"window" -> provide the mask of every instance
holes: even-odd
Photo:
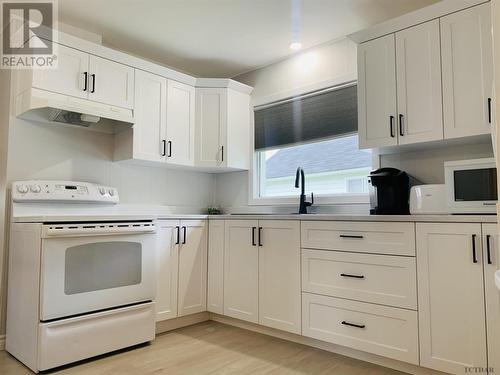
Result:
[[[307,193],[312,192],[317,196],[328,195],[368,194],[368,181],[367,177],[372,169],[372,160],[371,151],[358,150],[358,136],[352,134],[344,137],[282,148],[257,152],[259,198],[297,196],[298,192],[294,185],[297,166],[301,166],[306,174],[306,183]]]
[[[359,150],[357,131],[357,87],[354,82],[255,108],[255,157],[256,165],[254,169],[253,198],[262,200],[287,203],[299,193],[294,185],[297,167],[302,167],[306,175],[306,193],[312,192],[324,203],[344,202],[357,203],[367,202],[368,190],[368,176],[372,168],[372,155],[370,150]]]

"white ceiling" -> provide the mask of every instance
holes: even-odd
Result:
[[[60,21],[102,35],[104,44],[172,67],[197,76],[210,77],[230,77],[266,65],[290,55],[289,45],[292,37],[291,14],[291,0],[64,0],[59,2]],[[305,49],[343,36],[366,27],[436,2],[439,0],[302,0],[301,13],[300,39]]]

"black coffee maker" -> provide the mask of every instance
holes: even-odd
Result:
[[[420,182],[405,172],[397,169],[389,168],[381,168],[371,172],[369,176],[370,188],[370,214],[375,215],[409,215],[409,202],[410,188],[414,185],[418,185]]]

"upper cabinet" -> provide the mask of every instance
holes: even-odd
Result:
[[[230,170],[249,169],[250,145],[250,99],[249,92],[241,92],[229,87],[211,88],[204,87],[196,89],[196,162],[196,166]],[[242,85],[246,89],[251,89],[247,86]]]
[[[131,159],[145,161],[150,161],[183,166],[194,166],[194,87],[176,82],[154,74],[137,70],[136,74],[135,117],[136,122],[131,130],[117,134],[115,140],[115,160]]]
[[[62,45],[58,47],[58,69],[40,69],[31,71],[33,75],[32,87],[56,93],[94,101],[100,103],[130,109],[134,108],[134,69],[126,65],[102,58],[68,47]]]
[[[395,44],[395,38],[393,34],[358,45],[358,120],[359,144],[361,148],[367,148],[397,145],[398,141],[395,127],[395,123],[397,114],[396,87]]]
[[[491,27],[490,4],[488,3],[446,16],[440,19],[443,86],[444,124],[444,133],[446,138],[452,138],[484,134],[489,134],[491,130],[491,124],[493,68]]]
[[[398,130],[399,144],[406,144],[443,139],[442,106],[439,28],[439,22],[435,20],[396,33],[396,56],[398,119]]]
[[[493,105],[491,101],[492,83],[492,45],[490,27],[490,4],[486,3],[446,15],[403,29],[402,24],[397,24],[401,30],[376,38],[368,32],[362,37],[367,39],[358,45],[358,113],[359,143],[361,148],[382,148],[387,146],[413,144],[454,138],[490,134]],[[354,41],[361,36],[353,35]]]

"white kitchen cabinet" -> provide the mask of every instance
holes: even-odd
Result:
[[[293,333],[301,334],[301,290],[300,267],[300,221],[285,221],[263,220],[259,222],[259,233],[258,237],[259,245],[259,324]]]
[[[259,251],[257,241],[258,220],[226,220],[225,225],[224,273],[224,314],[228,316],[255,323],[259,322],[258,316],[259,310],[258,304],[259,298],[259,281],[258,277],[259,267]]]
[[[166,110],[167,80],[163,77],[150,73],[139,70],[137,70],[135,84],[135,109],[134,113],[136,122],[132,130],[117,134],[115,141],[115,153],[120,151],[120,147],[125,149],[125,157],[129,157],[127,153],[131,151],[127,141],[132,141],[132,157],[135,159],[148,161],[161,162],[165,161],[165,135],[167,123]]]
[[[172,80],[168,80],[167,98],[166,107],[167,115],[166,138],[166,157],[167,162],[178,165],[194,166],[195,114],[195,88]]]
[[[99,57],[90,55],[89,62],[89,80],[88,85],[89,99],[95,101],[102,103],[130,109],[134,109],[134,75],[135,71],[132,67]]]
[[[485,314],[482,255],[481,250],[481,224],[461,223],[417,223],[417,261],[420,347],[420,366],[455,374],[464,374],[464,367],[487,367]]]
[[[195,313],[206,311],[207,270],[207,226],[205,220],[182,220],[180,224],[178,282],[178,316],[183,316]]]
[[[395,38],[394,33],[390,35],[363,43],[358,46],[358,122],[359,144],[360,148],[367,148],[389,146],[398,144],[396,124],[397,111],[396,92]]]
[[[224,310],[223,300],[224,296],[224,240],[225,220],[209,220],[208,260],[208,276],[207,299],[207,310],[214,313],[223,314]]]
[[[396,33],[396,57],[398,122],[399,144],[409,144],[443,139],[442,104],[440,47],[439,20],[434,20],[401,31]]]
[[[453,138],[491,133],[491,117],[492,105],[491,101],[493,78],[493,67],[490,2],[440,18],[443,86],[443,102],[444,130],[445,138]]]
[[[246,93],[241,92],[228,88],[204,88],[196,88],[196,132],[195,149],[196,165],[202,167],[238,169],[249,169],[250,105],[250,96]]]
[[[500,245],[498,227],[498,223],[482,224],[483,244],[484,283],[485,289],[486,315],[488,354],[488,367],[493,369],[493,373],[500,372],[500,292],[494,282],[495,272],[500,269]]]
[[[160,321],[177,317],[177,299],[178,277],[178,266],[179,244],[178,234],[179,220],[162,220],[157,222],[157,245],[156,272],[157,282],[156,305],[156,320]]]
[[[57,69],[34,69],[32,86],[41,89],[57,93],[85,99],[88,99],[88,82],[84,79],[88,78],[89,54],[63,45],[58,45],[58,64]]]

